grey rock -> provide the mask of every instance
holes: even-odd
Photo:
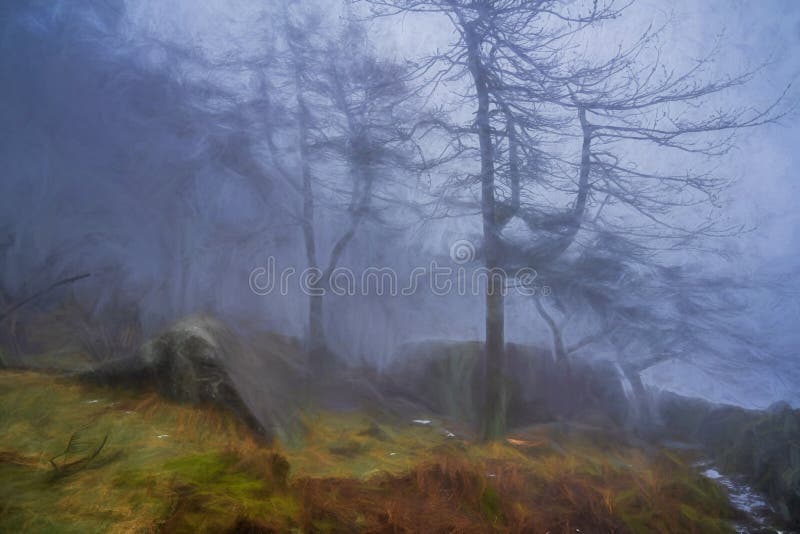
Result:
[[[95,383],[156,389],[162,396],[175,401],[194,405],[208,403],[228,409],[259,434],[269,438],[281,433],[290,419],[289,396],[285,391],[291,372],[289,366],[268,363],[269,358],[261,357],[220,321],[206,316],[192,316],[178,322],[143,344],[132,357],[107,362],[81,376]]]

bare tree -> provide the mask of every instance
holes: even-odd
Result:
[[[369,0],[376,17],[405,12],[432,13],[449,18],[457,36],[450,48],[427,59],[418,68],[434,92],[446,83],[469,87],[462,103],[474,108],[474,121],[466,126],[441,125],[441,129],[460,152],[468,145],[479,162],[480,210],[483,223],[483,256],[487,268],[503,274],[524,266],[545,269],[567,254],[572,254],[601,233],[628,237],[638,244],[621,252],[633,253],[643,246],[658,250],[686,248],[701,238],[734,233],[738,228],[718,227],[712,215],[683,217],[689,209],[696,214],[699,205],[714,209],[728,181],[706,172],[675,173],[644,169],[636,160],[641,143],[660,150],[711,157],[724,154],[731,147],[733,131],[777,120],[785,112],[778,109],[781,97],[761,110],[750,108],[719,110],[712,98],[751,80],[756,70],[718,80],[708,72],[715,50],[683,72],[668,69],[661,61],[658,29],[648,28],[633,42],[616,48],[610,57],[590,59],[575,49],[586,29],[621,16],[630,4],[610,1],[572,5],[550,0],[524,1],[434,0]],[[486,368],[487,384],[483,434],[488,440],[501,434],[504,427],[503,355],[504,351],[503,276],[491,277],[486,292]],[[566,360],[567,350],[556,321],[539,299],[536,308],[552,330],[557,357]],[[469,179],[456,184],[469,187]],[[593,271],[583,273],[592,280]]]
[[[375,199],[386,200],[379,192],[390,185],[397,169],[413,168],[408,131],[412,115],[410,101],[413,95],[405,85],[406,73],[402,65],[380,58],[374,53],[363,29],[353,20],[347,20],[336,34],[326,37],[319,24],[303,5],[284,9],[282,33],[285,44],[285,86],[292,102],[281,106],[295,121],[294,147],[282,146],[277,139],[279,131],[271,124],[266,124],[266,139],[272,165],[294,191],[301,207],[292,215],[301,227],[308,270],[308,352],[313,364],[330,364],[331,355],[326,346],[324,327],[323,298],[331,278],[362,225],[368,220],[380,221],[380,209]],[[320,209],[329,221],[332,213],[345,216],[339,234],[329,243],[319,236]],[[265,112],[269,122],[275,117],[277,105],[267,97],[278,92],[274,86],[265,88],[266,101]],[[295,152],[296,163],[289,162],[290,153]],[[336,161],[343,167],[332,172]]]
[[[625,237],[610,233],[599,236],[574,258],[562,257],[539,273],[553,289],[553,296],[541,300],[542,320],[553,336],[553,350],[568,368],[572,359],[596,356],[616,362],[623,381],[628,381],[634,401],[632,407],[642,423],[650,423],[655,415],[652,396],[645,386],[643,373],[668,361],[734,381],[755,369],[782,368],[788,353],[758,321],[756,313],[765,300],[786,293],[786,287],[780,280],[766,274],[754,280],[731,266],[712,268],[707,264],[666,265]]]
[[[465,84],[469,87],[466,102],[474,107],[474,121],[466,127],[445,126],[442,130],[456,137],[450,144],[459,148],[473,143],[469,138],[476,139],[473,152],[479,161],[480,211],[482,222],[482,248],[485,265],[490,273],[485,293],[485,371],[486,387],[482,433],[485,439],[493,439],[504,433],[506,396],[504,384],[504,294],[506,281],[507,249],[502,233],[514,214],[521,210],[521,175],[524,159],[529,171],[537,166],[530,164],[537,150],[525,142],[536,136],[526,137],[531,129],[552,126],[549,120],[538,113],[540,94],[535,97],[527,92],[515,102],[505,98],[511,87],[517,88],[516,80],[521,80],[525,87],[535,85],[551,100],[549,78],[555,78],[558,56],[547,43],[569,35],[573,30],[546,30],[537,19],[555,14],[553,1],[529,2],[514,0],[496,2],[443,0],[422,1],[406,0],[370,0],[377,15],[389,15],[401,12],[427,12],[447,16],[458,36],[449,50],[429,58],[419,69],[423,72],[433,72],[428,81],[435,87],[446,81]],[[574,20],[580,26],[612,16],[615,11],[606,8]],[[506,154],[514,157],[503,166],[498,139],[503,126],[508,144]],[[506,174],[511,185],[510,201],[506,202],[502,198],[501,174]],[[532,76],[531,61],[546,72]],[[581,200],[572,212],[578,213],[583,210],[585,201]],[[538,59],[545,50],[546,59]],[[513,81],[504,81],[510,75]],[[498,120],[505,123],[497,127]]]

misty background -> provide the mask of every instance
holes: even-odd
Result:
[[[252,125],[258,121],[283,121],[250,104],[265,88],[263,69],[276,60],[266,52],[280,5],[270,1],[9,1],[0,4],[0,284],[4,307],[60,278],[89,271],[94,276],[67,289],[100,322],[123,308],[136,315],[144,333],[152,333],[188,314],[203,312],[220,316],[236,327],[266,329],[301,338],[306,328],[306,301],[303,293],[256,295],[249,287],[250,273],[273,255],[279,267],[306,267],[299,223],[286,213],[298,200],[276,171]],[[793,113],[773,124],[737,133],[735,148],[710,164],[718,174],[735,181],[713,216],[742,231],[705,245],[722,253],[710,253],[698,246],[672,253],[664,260],[675,265],[691,264],[744,282],[739,295],[747,304],[730,320],[733,327],[747,333],[753,348],[729,347],[727,359],[698,350],[647,369],[645,376],[653,384],[722,401],[764,407],[781,398],[800,406],[799,310],[797,176],[800,131]],[[721,74],[759,68],[752,82],[725,93],[721,106],[765,106],[800,74],[800,5],[790,0],[678,2],[643,0],[633,5],[623,19],[612,21],[577,45],[580,53],[593,54],[632,38],[646,26],[668,24],[662,43],[671,63],[681,68],[708,51],[718,37],[722,47],[712,67]],[[482,340],[484,319],[480,296],[436,296],[423,291],[411,296],[331,297],[325,305],[326,332],[331,348],[352,362],[368,361],[382,368],[404,342],[432,339]],[[395,268],[403,281],[414,267],[447,261],[453,241],[478,239],[480,215],[466,213],[450,216],[411,205],[429,206],[444,175],[436,169],[421,175],[390,173],[386,188],[398,202],[386,202],[380,224],[363,224],[340,262],[355,271],[370,266]],[[398,61],[415,61],[447,46],[453,31],[439,15],[418,14],[366,22],[366,38],[379,55]],[[511,342],[549,346],[550,333],[529,299],[513,295],[506,303],[506,338]],[[336,35],[349,17],[358,17],[364,8],[332,0],[310,3],[300,8],[317,15],[320,34]],[[326,252],[340,231],[343,214],[332,202],[318,210],[319,241]],[[655,151],[645,162],[666,169],[687,164],[674,154]],[[457,87],[442,86],[420,104],[446,105]],[[600,343],[580,355],[614,358],[614,346]],[[342,166],[333,159],[315,164],[318,174],[336,176]]]

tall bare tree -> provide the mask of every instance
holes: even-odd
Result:
[[[369,220],[380,221],[380,209],[376,202],[376,195],[391,183],[395,169],[412,168],[408,130],[411,118],[410,100],[413,95],[405,85],[406,74],[403,65],[378,57],[361,26],[353,20],[347,20],[335,34],[327,36],[306,5],[294,4],[284,10],[282,36],[285,46],[284,59],[286,84],[290,102],[282,105],[294,118],[296,130],[292,147],[282,146],[276,139],[278,130],[267,123],[267,143],[275,168],[297,193],[301,207],[294,215],[302,230],[308,273],[308,350],[312,363],[322,365],[331,364],[331,355],[325,340],[323,298],[332,276],[362,225]],[[329,221],[332,212],[345,216],[340,233],[330,242],[320,242],[320,209],[325,210]],[[268,103],[267,116],[275,116],[275,104]],[[296,165],[287,162],[290,151],[296,154]],[[269,93],[277,93],[274,86],[264,88]],[[334,170],[333,162],[341,162],[341,169]]]
[[[419,69],[434,91],[447,84],[468,88],[462,103],[474,110],[474,120],[466,126],[441,125],[441,129],[459,150],[468,145],[478,160],[484,260],[487,268],[502,274],[491,278],[486,290],[486,395],[483,435],[489,440],[503,433],[505,394],[503,386],[504,330],[503,275],[525,265],[542,270],[602,232],[643,240],[653,249],[680,249],[693,240],[737,231],[716,225],[712,217],[682,216],[701,205],[714,209],[727,181],[703,172],[676,173],[645,169],[637,161],[641,143],[660,150],[711,157],[723,154],[732,144],[731,132],[769,122],[781,117],[780,98],[764,109],[749,108],[720,110],[713,98],[749,81],[756,71],[719,79],[708,72],[715,50],[683,72],[669,69],[659,59],[659,30],[647,27],[635,41],[616,47],[610,57],[589,58],[574,49],[594,26],[623,16],[630,4],[612,0],[565,4],[554,0],[367,0],[378,17],[410,12],[435,14],[449,18],[456,37],[449,49],[430,56]],[[556,326],[540,300],[535,302],[546,323]],[[556,334],[555,349],[562,357],[567,349]],[[467,179],[457,185],[471,185]]]

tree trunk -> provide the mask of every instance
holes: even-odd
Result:
[[[489,278],[486,297],[486,351],[485,358],[486,396],[483,429],[482,435],[485,440],[493,440],[503,435],[505,431],[507,402],[504,372],[504,299],[501,286],[502,282],[495,281],[493,276]]]
[[[506,110],[506,119],[509,148],[509,172],[511,184],[511,214],[516,214],[520,208],[520,191],[521,187],[518,154],[518,141],[516,133],[516,128],[513,116],[510,110]]]
[[[548,313],[540,299],[537,297],[534,301],[536,307],[540,315],[547,324],[551,331],[553,342],[553,359],[560,364],[564,364],[568,365],[568,352],[565,346],[561,329],[553,317]]]
[[[315,367],[326,364],[327,353],[324,329],[323,310],[323,299],[322,295],[309,295],[308,326],[308,347],[310,363]]]
[[[499,268],[499,239],[495,208],[495,184],[494,153],[489,115],[489,93],[485,70],[481,59],[480,40],[475,31],[475,22],[465,23],[465,35],[467,40],[470,72],[474,81],[478,103],[476,115],[480,148],[481,170],[481,198],[482,224],[486,262],[486,266],[489,270],[485,298],[486,315],[485,330],[485,376],[486,386],[482,427],[482,436],[484,440],[493,440],[505,433],[506,419],[506,392],[504,376],[504,290],[505,280]]]
[[[308,267],[318,269],[318,262],[316,248],[316,239],[314,226],[315,208],[312,175],[309,157],[308,141],[309,137],[308,112],[305,100],[303,96],[300,75],[303,65],[296,53],[295,56],[295,82],[296,98],[298,109],[298,141],[302,180],[302,194],[303,200],[301,224],[303,235]],[[324,332],[323,295],[315,293],[308,296],[308,328],[306,346],[308,361],[314,369],[327,363],[327,353]]]
[[[636,434],[646,437],[659,425],[658,411],[652,403],[652,399],[648,390],[644,385],[642,378],[642,373],[645,369],[632,365],[621,364],[621,368],[623,373],[629,382],[633,390],[633,409],[632,420],[628,422],[628,425],[633,428]]]

